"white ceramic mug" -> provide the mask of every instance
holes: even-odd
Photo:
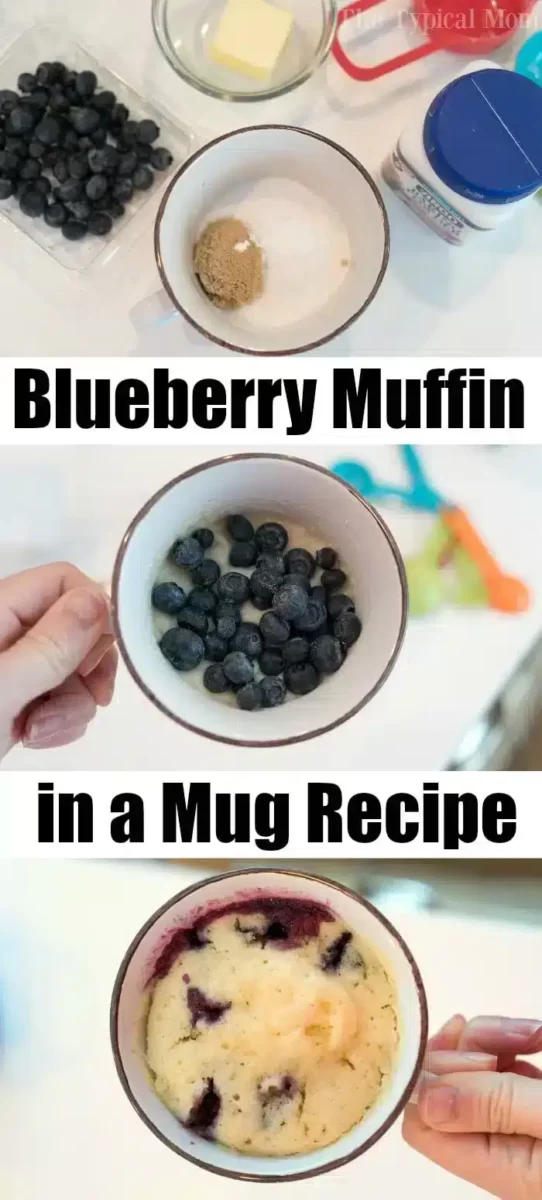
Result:
[[[157,911],[135,937],[121,964],[113,990],[110,1027],[113,1052],[118,1073],[127,1096],[144,1122],[166,1145],[190,1161],[216,1173],[243,1180],[277,1182],[313,1177],[342,1165],[368,1150],[386,1133],[404,1109],[420,1072],[427,1043],[427,1004],[421,976],[410,951],[393,925],[370,904],[342,885],[296,871],[249,869],[215,877],[190,887]],[[174,928],[188,924],[199,914],[235,900],[259,895],[300,897],[326,906],[353,931],[367,939],[388,967],[397,987],[400,1042],[391,1081],[363,1120],[333,1144],[304,1154],[284,1157],[266,1157],[241,1154],[216,1142],[203,1139],[185,1128],[165,1106],[154,1091],[144,1059],[146,1004],[149,977],[157,957]]]
[[[344,481],[318,465],[278,454],[239,454],[201,464],[172,481],[150,499],[130,525],[117,556],[113,575],[112,596],[114,621],[121,655],[136,682],[159,709],[193,731],[230,744],[266,747],[289,744],[322,734],[353,716],[375,695],[391,672],[403,642],[407,613],[407,584],[401,555],[387,526],[370,504]],[[363,624],[362,635],[350,650],[341,669],[306,696],[293,698],[279,707],[248,713],[220,702],[211,694],[195,688],[183,673],[176,672],[161,654],[154,631],[150,592],[173,541],[234,512],[268,513],[322,534],[322,544],[334,547],[348,579],[347,586]]]
[[[343,148],[320,135],[295,127],[272,125],[237,130],[216,139],[194,153],[177,172],[162,198],[155,226],[155,255],[162,283],[169,300],[169,316],[179,312],[200,333],[222,347],[240,353],[279,355],[309,352],[341,333],[367,309],[382,283],[389,259],[389,227],[385,206],[377,186],[365,168]],[[279,292],[275,306],[279,316],[263,315],[261,324],[253,325],[248,309],[218,309],[205,295],[195,275],[193,265],[193,247],[211,213],[232,215],[268,181],[276,182],[277,234],[283,240],[290,236],[280,215],[281,198],[290,186],[302,185],[315,204],[326,205],[318,217],[307,216],[306,224],[285,248],[292,280],[287,296]],[[133,310],[132,319],[139,332],[169,317],[163,295],[158,294]],[[347,247],[345,260],[327,248],[336,243]],[[318,232],[325,210],[331,221],[319,238]],[[293,303],[291,292],[299,288],[299,307]],[[306,304],[306,296],[313,297],[314,308]],[[268,214],[263,223],[270,230]]]

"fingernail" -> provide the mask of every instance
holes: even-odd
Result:
[[[439,1077],[437,1075],[424,1071],[423,1070],[417,1080],[408,1102],[411,1104],[418,1104],[419,1099],[422,1092],[426,1085],[434,1081],[438,1081]]]
[[[465,1018],[460,1014],[454,1014],[451,1018],[450,1017],[437,1032],[436,1036],[440,1036],[448,1033],[455,1029],[457,1025],[461,1025],[465,1022]]]
[[[68,712],[56,711],[56,712],[43,717],[30,723],[25,731],[24,740],[24,744],[30,746],[35,742],[56,736],[61,733],[66,733],[76,726],[77,722],[74,721],[73,714]]]
[[[73,616],[82,629],[87,629],[102,622],[106,603],[106,598],[102,593],[94,592],[88,588],[80,587],[69,592],[66,599],[66,611]]]
[[[443,1083],[438,1077],[435,1081],[429,1081],[422,1087],[418,1101],[418,1109],[421,1117],[424,1122],[431,1125],[444,1125],[452,1123],[457,1117],[458,1112],[459,1090],[447,1083]]]
[[[523,1041],[534,1038],[538,1034],[542,1034],[542,1021],[534,1019],[520,1019],[501,1017],[482,1017],[473,1021],[471,1027],[475,1029],[479,1027],[485,1031],[496,1031],[508,1038]]]

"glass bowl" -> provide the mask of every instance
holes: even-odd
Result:
[[[214,63],[209,52],[226,0],[156,0],[152,1],[152,22],[156,39],[164,57],[182,79],[201,92],[218,99],[236,102],[263,100],[282,96],[309,80],[330,52],[337,26],[337,0],[279,0],[281,8],[291,13],[294,24],[287,46],[270,83],[261,83]]]

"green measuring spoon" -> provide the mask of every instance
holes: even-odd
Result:
[[[440,563],[443,556],[450,547],[451,542],[450,535],[443,521],[439,518],[435,523],[419,554],[405,560],[409,599],[410,615],[421,617],[438,611],[446,601],[447,595],[446,579],[440,568]]]

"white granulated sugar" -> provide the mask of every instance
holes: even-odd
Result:
[[[262,250],[264,261],[264,292],[257,300],[232,314],[231,319],[244,328],[267,329],[288,326],[307,318],[323,308],[345,281],[351,261],[351,246],[346,229],[338,213],[319,195],[293,179],[277,177],[255,181],[242,190],[236,188],[236,197],[231,196],[214,212],[206,216],[208,221],[232,215],[245,224]]]
[[[235,243],[234,248],[235,251],[241,253],[245,252],[250,246],[256,244],[250,240],[246,240],[244,241]]]

